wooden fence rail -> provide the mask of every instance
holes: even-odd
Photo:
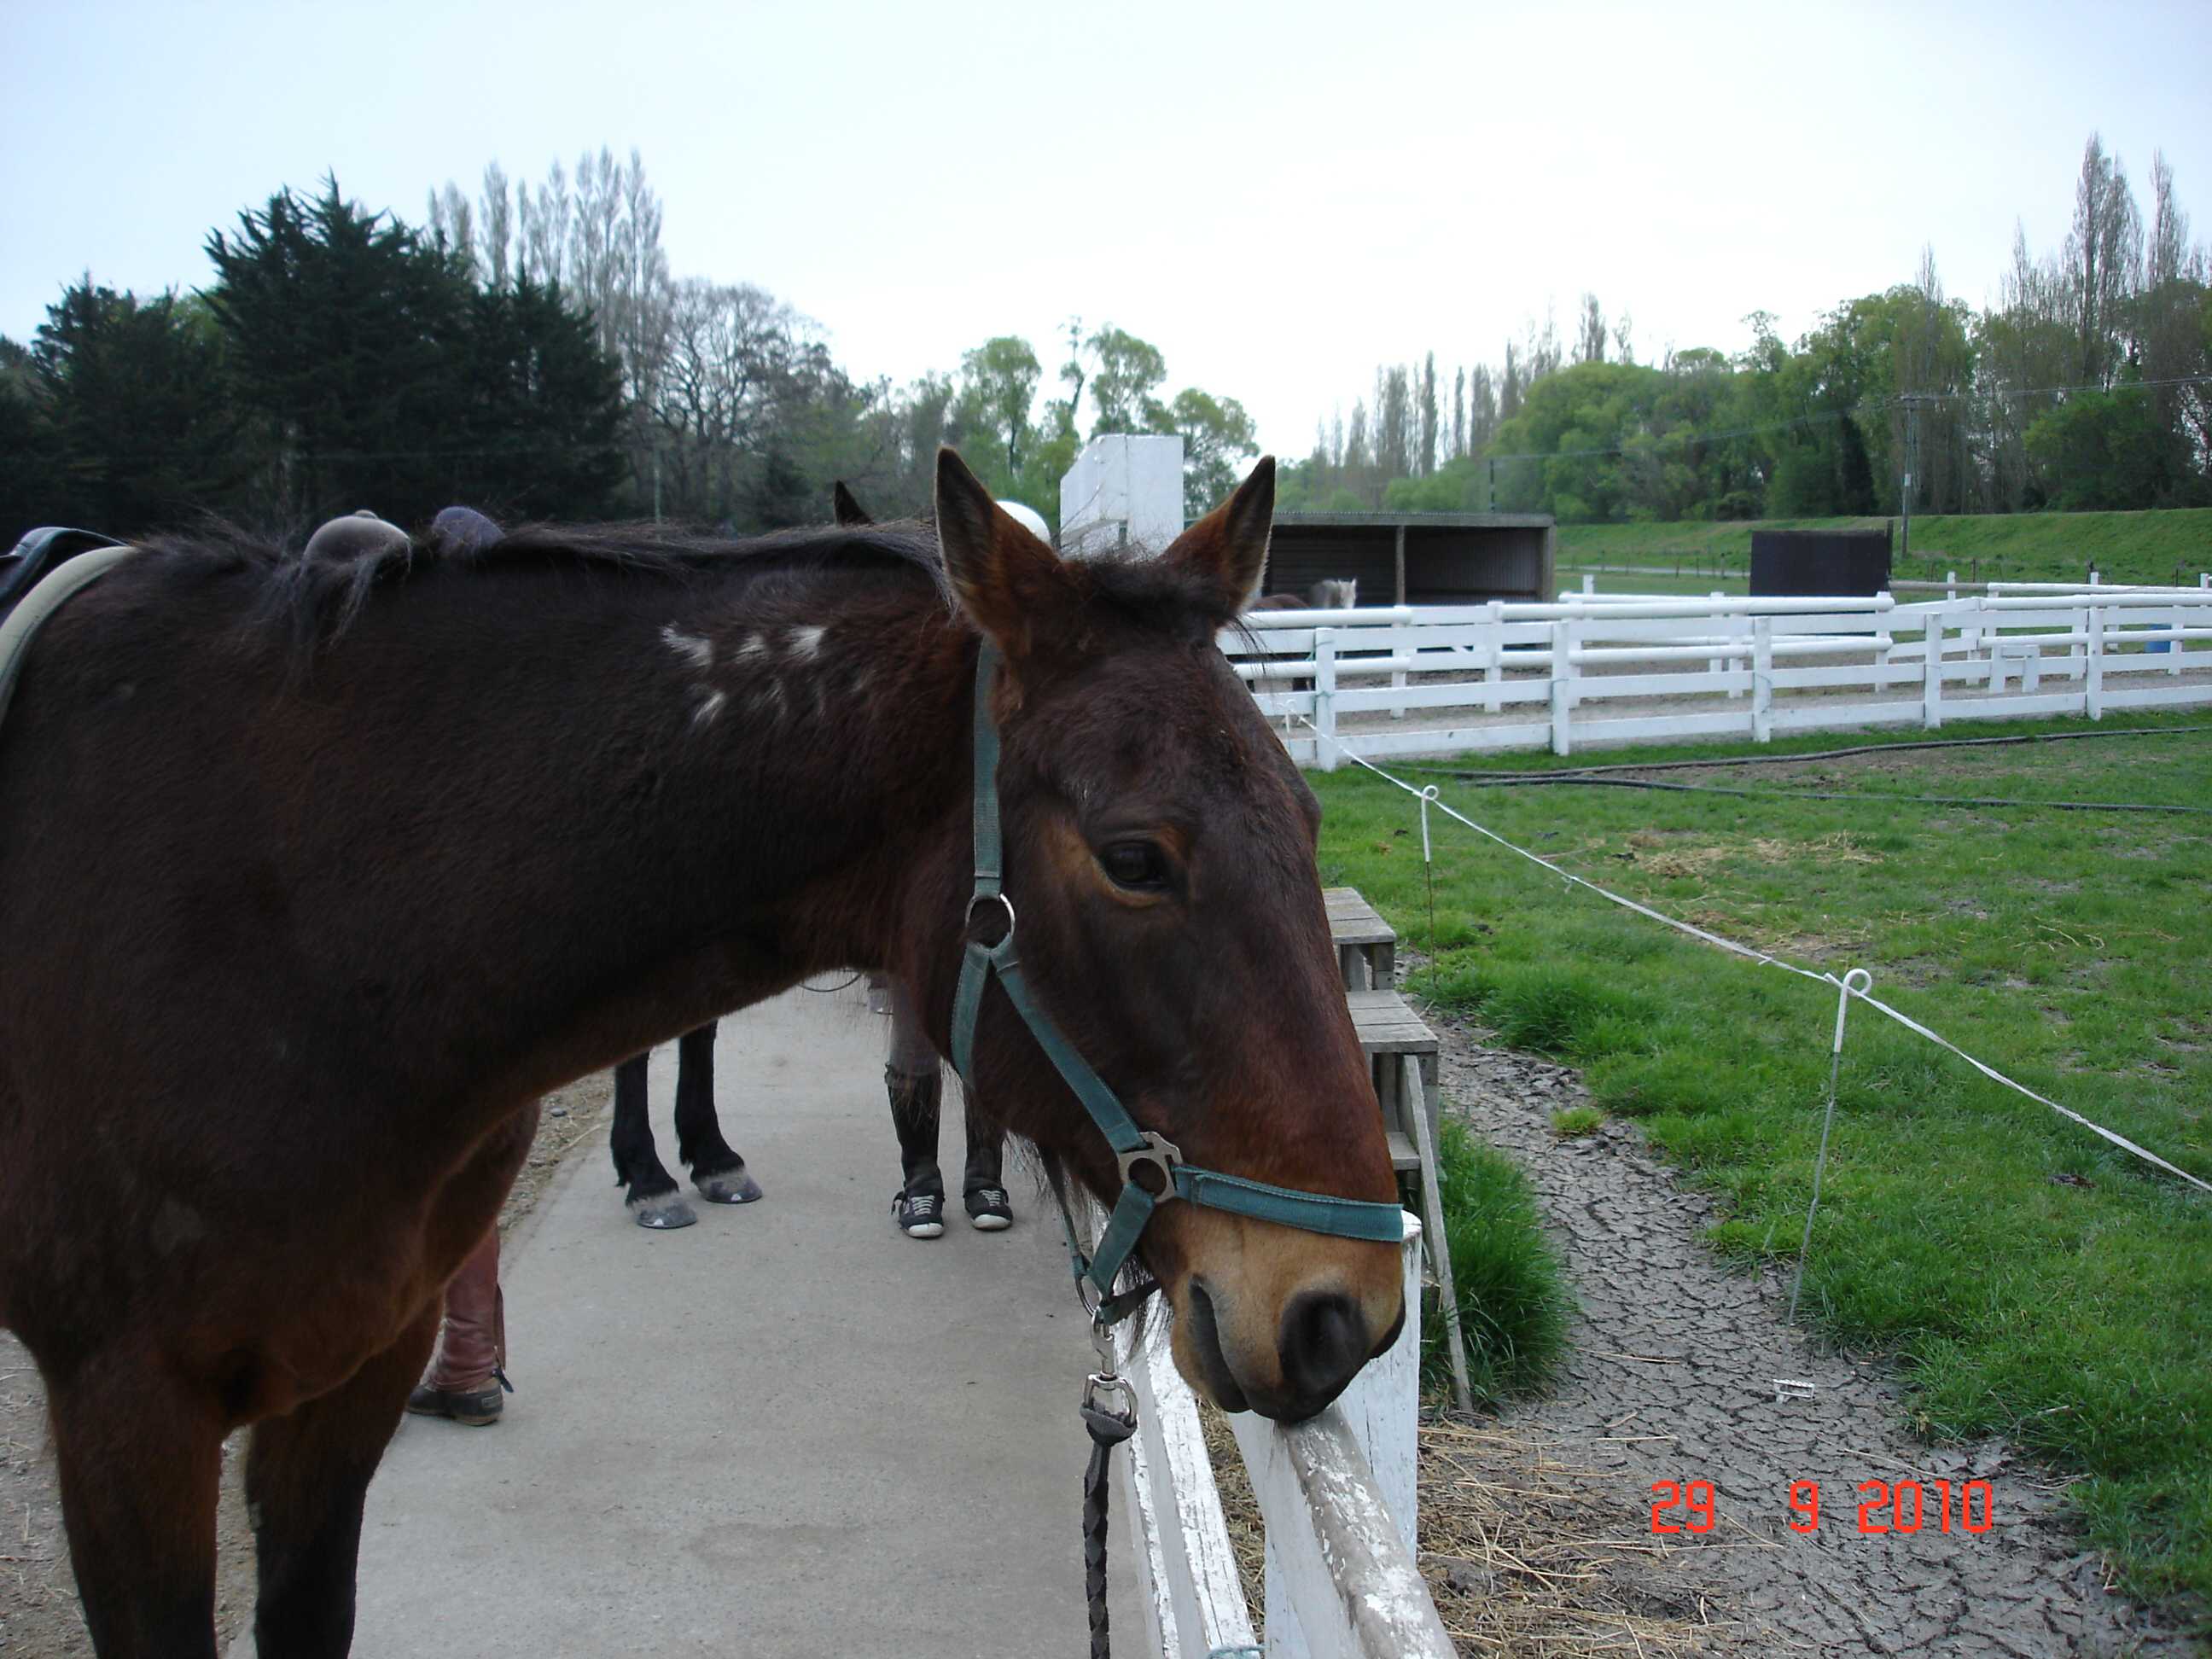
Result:
[[[1334,1405],[1310,1421],[1285,1428],[1248,1413],[1230,1418],[1267,1533],[1265,1653],[1274,1659],[1451,1659],[1455,1651],[1417,1567],[1415,1539],[1422,1265],[1419,1220],[1407,1213],[1403,1255],[1407,1316],[1395,1345],[1365,1368]],[[1120,1364],[1137,1393],[1140,1427],[1122,1464],[1121,1489],[1135,1534],[1123,1556],[1139,1574],[1147,1624],[1146,1651],[1169,1659],[1202,1659],[1257,1648],[1193,1395],[1171,1364],[1162,1330],[1135,1339],[1122,1330]]]

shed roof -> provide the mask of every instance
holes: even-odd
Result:
[[[1273,520],[1278,527],[1312,526],[1321,528],[1396,527],[1447,529],[1542,529],[1553,527],[1555,520],[1552,514],[1535,514],[1414,512],[1277,512]]]

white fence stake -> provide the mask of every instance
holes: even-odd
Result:
[[[1772,651],[1772,624],[1771,617],[1759,617],[1753,618],[1753,691],[1751,712],[1751,729],[1753,741],[1763,744],[1771,741],[1772,731],[1773,671]]]
[[[1323,628],[1315,630],[1314,656],[1316,670],[1315,683],[1315,725],[1326,741],[1321,745],[1322,752],[1318,757],[1324,770],[1334,771],[1341,764],[1335,741],[1336,649],[1334,629]]]
[[[1942,726],[1942,687],[1945,623],[1940,611],[1931,611],[1926,617],[1923,635],[1925,648],[1923,692],[1923,726],[1932,731]]]
[[[1818,1205],[1835,1109],[1841,1056],[1848,1008],[1851,994],[1871,990],[1871,975],[1862,968],[1849,970],[1838,983],[1838,1000],[1832,1051],[1832,1069],[1820,1141],[1816,1160],[1812,1192],[1790,1298],[1789,1318],[1795,1322],[1814,1221]]]
[[[1489,635],[1488,640],[1489,659],[1485,671],[1485,681],[1488,689],[1485,706],[1487,712],[1496,714],[1502,712],[1503,703],[1500,693],[1504,674],[1503,601],[1492,600],[1488,607]]]
[[[1572,658],[1575,624],[1563,618],[1552,623],[1551,706],[1552,718],[1552,749],[1556,756],[1565,757],[1571,753],[1570,713],[1572,704],[1572,681],[1577,669]]]
[[[2104,707],[2104,610],[2093,605],[2087,611],[2087,639],[2085,668],[2085,708],[2088,717],[2094,720],[2101,720]]]

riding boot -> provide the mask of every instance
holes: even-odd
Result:
[[[449,1282],[445,1297],[444,1316],[436,1358],[426,1380],[410,1395],[407,1409],[418,1413],[446,1416],[467,1425],[480,1426],[496,1422],[502,1408],[501,1389],[508,1386],[504,1373],[503,1297],[499,1281],[499,1237],[495,1226]]]
[[[899,1144],[904,1194],[927,1194],[942,1200],[945,1188],[938,1158],[942,1084],[941,1073],[912,1076],[890,1065],[885,1068],[885,1080],[894,1127]]]

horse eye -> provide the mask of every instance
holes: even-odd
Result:
[[[1114,843],[1099,853],[1100,864],[1117,885],[1135,890],[1154,890],[1166,887],[1168,876],[1165,860],[1159,848],[1152,842],[1134,841]]]

